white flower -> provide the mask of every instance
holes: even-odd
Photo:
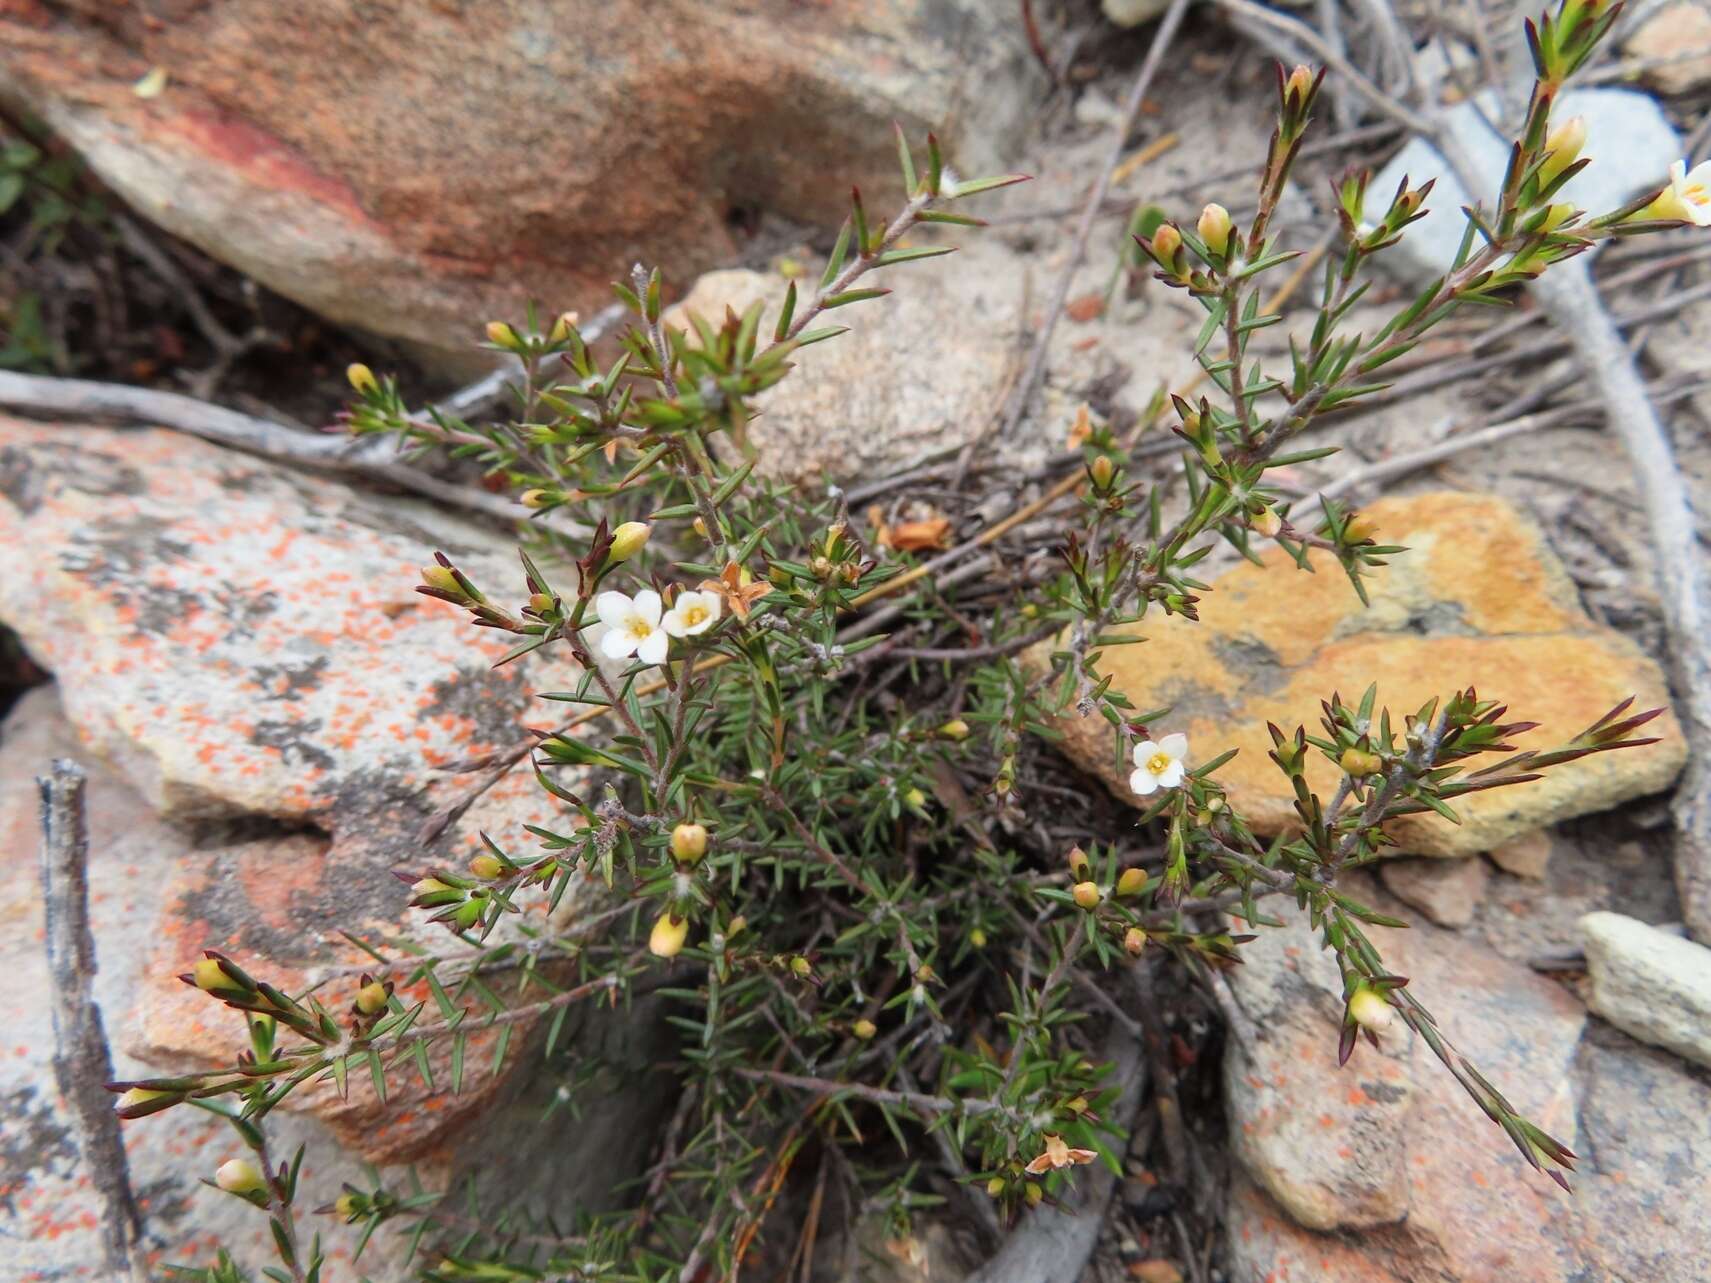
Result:
[[[661,620],[661,626],[668,635],[679,638],[694,636],[706,631],[718,621],[721,613],[721,602],[719,596],[711,592],[689,590],[679,593],[672,609]]]
[[[1161,788],[1172,788],[1181,784],[1185,771],[1184,759],[1187,751],[1187,737],[1180,733],[1172,733],[1157,742],[1149,740],[1138,744],[1132,751],[1136,769],[1130,776],[1130,787],[1136,794],[1149,795]]]
[[[1670,184],[1646,211],[1656,217],[1681,221],[1702,227],[1711,226],[1711,161],[1702,163],[1689,172],[1684,161],[1676,161],[1670,168]]]
[[[643,589],[632,598],[620,592],[610,591],[600,593],[596,601],[597,613],[606,630],[598,643],[603,654],[612,659],[628,658],[633,654],[645,665],[664,664],[671,639],[661,628],[662,601],[659,594],[651,589]]]

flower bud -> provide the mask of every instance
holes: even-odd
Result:
[[[1144,950],[1147,942],[1147,934],[1138,927],[1131,927],[1125,933],[1123,941],[1123,948],[1132,956],[1140,956]]]
[[[1574,205],[1563,203],[1554,203],[1548,207],[1539,230],[1546,233],[1554,232],[1570,220],[1577,211]]]
[[[348,1220],[363,1209],[356,1196],[346,1191],[333,1203],[333,1211],[339,1216]]]
[[[1275,538],[1282,530],[1282,520],[1273,508],[1267,506],[1262,508],[1251,518],[1253,527],[1258,533],[1267,538]]]
[[[553,490],[544,488],[533,488],[523,492],[519,497],[519,502],[525,507],[532,509],[541,509],[552,503],[556,497],[557,492]]]
[[[746,917],[739,915],[731,919],[727,926],[725,934],[729,937],[734,937],[742,933],[746,928]]]
[[[453,920],[458,928],[466,930],[476,925],[482,915],[482,904],[480,900],[470,899],[457,906],[453,915]]]
[[[877,1033],[877,1027],[870,1019],[862,1018],[853,1023],[851,1030],[855,1037],[863,1041],[871,1040]]]
[[[501,876],[505,869],[503,862],[493,855],[485,852],[475,855],[469,862],[468,867],[471,875],[484,880],[492,880]]]
[[[215,1174],[215,1183],[220,1189],[233,1194],[247,1194],[264,1189],[265,1181],[262,1173],[255,1163],[245,1159],[232,1159],[220,1165]]]
[[[982,949],[988,944],[988,934],[982,929],[977,927],[971,930],[969,934],[969,942],[975,949]]]
[[[446,883],[436,878],[430,876],[418,880],[411,885],[411,890],[419,897],[455,889]]]
[[[562,312],[555,320],[548,335],[550,342],[559,343],[566,341],[577,324],[579,319],[578,313],[574,311]]]
[[[1156,260],[1168,270],[1174,270],[1174,257],[1182,242],[1180,233],[1172,224],[1166,223],[1159,227],[1154,234],[1150,244],[1150,251]]]
[[[1037,1206],[1043,1201],[1044,1192],[1040,1185],[1031,1182],[1025,1186],[1025,1196],[1029,1204]]]
[[[1108,455],[1100,455],[1094,459],[1089,468],[1091,478],[1095,486],[1101,490],[1109,489],[1115,476],[1115,465]]]
[[[133,1087],[120,1094],[115,1103],[115,1109],[121,1111],[129,1110],[166,1096],[170,1093],[138,1087]]]
[[[1395,1022],[1395,1010],[1377,990],[1363,986],[1349,1000],[1348,1007],[1349,1015],[1363,1028],[1377,1032],[1387,1029]]]
[[[1577,160],[1586,142],[1587,130],[1585,117],[1575,116],[1552,128],[1547,135],[1544,146],[1548,154],[1542,162],[1539,172],[1540,184],[1549,184],[1569,166]]]
[[[1144,870],[1138,867],[1132,867],[1125,870],[1120,876],[1116,885],[1116,892],[1119,896],[1128,897],[1139,894],[1145,887],[1147,880],[1147,875]]]
[[[990,1197],[995,1199],[1003,1197],[1006,1187],[1006,1183],[1002,1177],[994,1176],[987,1182],[986,1189]]]
[[[680,823],[673,829],[670,840],[671,853],[678,862],[689,865],[699,862],[705,854],[708,846],[708,834],[705,826],[698,823]]]
[[[420,573],[423,583],[428,586],[449,593],[462,595],[463,589],[451,569],[436,563],[422,568]]]
[[[939,737],[955,741],[965,740],[971,732],[968,723],[961,718],[957,718],[946,722],[938,728],[937,733]]]
[[[1346,773],[1353,777],[1362,778],[1379,772],[1382,768],[1382,760],[1375,754],[1351,746],[1343,752],[1338,763]]]
[[[806,979],[812,974],[812,967],[810,961],[802,955],[796,955],[791,958],[789,964],[792,974],[799,978]]]
[[[1357,543],[1370,540],[1376,532],[1377,526],[1366,514],[1359,514],[1345,524],[1344,533],[1346,540],[1351,543]]]
[[[926,802],[926,796],[921,789],[913,787],[905,792],[902,799],[907,806],[916,809],[922,808]]]
[[[1314,81],[1314,74],[1308,66],[1297,64],[1288,75],[1284,88],[1285,98],[1303,99],[1312,92]]]
[[[1068,854],[1067,861],[1072,874],[1078,881],[1085,881],[1090,875],[1090,862],[1086,852],[1076,845]]]
[[[514,350],[521,345],[516,333],[510,325],[502,321],[493,321],[486,324],[485,331],[488,340],[493,344]]]
[[[1074,885],[1072,892],[1076,905],[1085,910],[1091,910],[1097,907],[1101,900],[1101,894],[1097,885],[1090,881],[1082,881]]]
[[[355,1006],[362,1015],[372,1016],[386,1009],[389,998],[385,985],[378,981],[371,981],[358,989],[355,999]]]
[[[608,557],[613,562],[622,562],[636,555],[648,542],[651,532],[651,524],[630,520],[621,524],[612,532],[612,542],[608,551]]]
[[[1197,224],[1197,230],[1202,240],[1213,254],[1221,256],[1226,253],[1232,230],[1232,220],[1226,208],[1216,203],[1209,203],[1204,207]]]
[[[649,949],[656,956],[669,959],[677,955],[685,945],[688,931],[688,919],[678,917],[668,912],[657,919],[650,934]]]
[[[196,961],[192,969],[193,981],[196,987],[204,991],[210,991],[218,989],[232,989],[238,987],[222,968],[218,960],[205,957]]]
[[[360,362],[349,364],[346,373],[347,379],[353,389],[360,394],[365,396],[378,392],[378,381],[369,366]]]

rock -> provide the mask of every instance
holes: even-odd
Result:
[[[1237,809],[1263,834],[1293,826],[1292,796],[1270,760],[1266,722],[1316,729],[1320,702],[1335,691],[1356,699],[1368,683],[1377,682],[1380,704],[1398,714],[1470,685],[1508,705],[1512,718],[1542,723],[1520,742],[1545,747],[1577,734],[1630,694],[1644,707],[1668,704],[1665,682],[1657,665],[1621,636],[1590,621],[1540,531],[1507,502],[1493,496],[1442,492],[1380,501],[1367,510],[1383,541],[1409,546],[1369,580],[1370,607],[1364,609],[1334,562],[1313,554],[1316,574],[1302,575],[1277,548],[1218,577],[1200,603],[1201,623],[1153,615],[1137,627],[1146,644],[1109,648],[1100,664],[1139,710],[1169,706],[1175,711],[1156,729],[1188,733],[1191,761],[1205,761],[1229,748],[1240,751],[1218,774]],[[1458,798],[1459,826],[1435,816],[1404,817],[1391,829],[1400,853],[1459,857],[1486,851],[1560,818],[1592,812],[1667,788],[1682,766],[1685,749],[1678,723],[1667,713],[1654,723],[1660,744],[1593,756],[1553,769],[1538,782]],[[1071,756],[1128,800],[1127,775],[1113,763],[1108,725],[1069,716],[1058,722]],[[1331,763],[1309,753],[1308,782],[1326,798],[1339,774]]]
[[[1018,354],[1017,336],[1024,330],[1025,273],[1016,255],[993,237],[958,238],[960,253],[898,267],[895,296],[850,310],[849,332],[801,353],[798,372],[757,399],[760,414],[747,429],[769,475],[788,480],[871,478],[932,455],[946,455],[984,436]],[[704,275],[668,319],[681,326],[690,312],[717,322],[729,306],[739,313],[759,298],[775,317],[787,285],[782,278],[751,271],[720,271]]]
[[[1225,1094],[1233,1150],[1249,1174],[1300,1224],[1322,1230],[1398,1222],[1408,1211],[1407,1129],[1412,1091],[1409,1064],[1411,1037],[1406,1030],[1380,1053],[1364,1047],[1343,1073],[1338,1073],[1335,1059],[1341,1015],[1341,982],[1335,962],[1303,919],[1291,916],[1286,928],[1266,928],[1242,952],[1245,964],[1228,973],[1236,1001],[1264,1033],[1255,1041],[1231,1049],[1224,1059]]]
[[[1580,1214],[1575,1241],[1588,1269],[1579,1278],[1623,1280],[1704,1280],[1711,1276],[1711,1166],[1703,1158],[1711,1149],[1711,1088],[1702,1072],[1666,1053],[1639,1046],[1614,1032],[1597,1031],[1585,1040],[1578,1063],[1582,1151],[1597,1156],[1576,1184],[1576,1202]]]
[[[1343,1130],[1340,1147],[1322,1145],[1330,1166],[1306,1173],[1321,1191],[1377,1162],[1400,1169],[1402,1191],[1390,1223],[1358,1233],[1314,1233],[1294,1221],[1298,1198],[1277,1205],[1280,1166],[1255,1169],[1252,1150],[1236,1144],[1247,1174],[1259,1188],[1238,1189],[1232,1201],[1229,1236],[1234,1278],[1297,1283],[1482,1283],[1499,1278],[1521,1283],[1571,1283],[1580,1259],[1572,1201],[1529,1169],[1502,1132],[1488,1121],[1423,1043],[1387,1045],[1384,1057],[1362,1043],[1342,1071],[1336,1067],[1336,1029],[1324,1018],[1323,995],[1298,984],[1275,986],[1286,1001],[1282,1018],[1319,1020],[1320,1035],[1311,1049],[1304,1043],[1271,1102],[1277,1115],[1313,1120],[1337,1102],[1358,1094],[1373,1097],[1366,1080],[1378,1069],[1390,1100],[1374,1099],[1366,1106],[1368,1118],[1388,1107],[1383,1133]],[[1372,928],[1368,932],[1392,969],[1411,978],[1410,989],[1437,1017],[1443,1032],[1524,1114],[1567,1141],[1576,1133],[1572,1072],[1585,1018],[1580,1006],[1557,985],[1467,939],[1421,924],[1406,932]],[[1251,1121],[1248,1099],[1226,1072],[1227,1099],[1233,1128]],[[1249,964],[1231,974],[1244,1007],[1256,981],[1246,974],[1256,962],[1276,970],[1248,945]],[[1351,893],[1373,904],[1365,890],[1353,883]],[[1305,936],[1305,928],[1293,920],[1289,934]]]
[[[599,306],[635,258],[659,263],[675,282],[737,256],[736,228],[767,212],[826,228],[843,219],[852,182],[876,204],[899,189],[891,122],[898,119],[916,143],[937,126],[960,173],[991,170],[1024,130],[1043,82],[1013,15],[978,0],[921,0],[876,6],[856,0],[764,0],[734,8],[684,0],[634,0],[604,5],[506,0],[353,9],[345,0],[314,0],[284,9],[266,0],[176,7],[169,21],[136,7],[62,6],[23,0],[0,16],[0,99],[41,119],[76,148],[119,197],[162,226],[324,316],[471,360],[483,319],[519,315],[529,297],[555,308]],[[144,99],[132,85],[155,66],[170,74],[164,93]]]
[[[1553,847],[1551,836],[1547,830],[1539,829],[1499,844],[1487,852],[1490,859],[1501,868],[1514,876],[1531,880],[1543,880],[1546,874]]]
[[[1135,27],[1162,15],[1169,6],[1169,0],[1103,0],[1102,11],[1108,20],[1120,27]]]
[[[1581,925],[1591,980],[1591,1007],[1598,1015],[1638,1040],[1665,1048],[1698,1064],[1711,1067],[1711,949],[1619,914],[1599,911],[1582,918]]]
[[[1552,118],[1560,121],[1579,115],[1587,119],[1588,139],[1582,154],[1593,161],[1564,187],[1558,197],[1599,216],[1648,190],[1664,185],[1670,165],[1682,156],[1680,139],[1656,102],[1648,94],[1620,88],[1571,89],[1560,96]],[[1370,185],[1374,200],[1387,200],[1406,175],[1415,185],[1434,177],[1437,183],[1427,201],[1431,213],[1408,228],[1401,241],[1377,260],[1397,273],[1424,281],[1448,269],[1462,240],[1466,222],[1461,209],[1473,200],[1434,146],[1415,137],[1384,167]],[[1512,146],[1484,122],[1502,117],[1501,109],[1488,93],[1446,109],[1442,124],[1460,140],[1478,168],[1485,188],[1477,195],[1490,206],[1502,181]]]
[[[1485,893],[1489,880],[1489,870],[1482,860],[1474,857],[1461,860],[1414,859],[1388,860],[1380,864],[1379,873],[1386,888],[1400,900],[1423,913],[1436,925],[1458,929],[1470,923]]]
[[[93,986],[115,1054],[115,1071],[126,1078],[159,1072],[123,1049],[139,979],[151,963],[158,871],[186,857],[187,835],[159,818],[137,793],[93,759],[61,712],[55,688],[44,685],[26,693],[0,727],[0,929],[0,965],[5,975],[0,1010],[7,1032],[7,1054],[0,1058],[0,1238],[8,1243],[9,1278],[95,1278],[102,1258],[99,1204],[80,1162],[71,1116],[53,1085],[54,1034],[49,1003],[37,854],[40,835],[35,779],[55,757],[72,757],[84,764],[90,845],[90,910],[99,966]],[[125,1125],[123,1133],[152,1263],[212,1264],[212,1242],[224,1242],[241,1261],[262,1263],[272,1259],[266,1220],[244,1205],[197,1184],[241,1148],[227,1123],[189,1108]],[[361,1165],[308,1118],[283,1116],[274,1133],[286,1153],[303,1141],[315,1156],[305,1167],[304,1200],[312,1207],[336,1198],[341,1180],[362,1181]],[[365,1268],[388,1278],[405,1255],[391,1233],[382,1233],[364,1257]],[[329,1235],[336,1273],[349,1274],[352,1243],[343,1235]]]
[[[503,539],[418,503],[370,500],[336,482],[306,477],[169,432],[38,425],[0,417],[0,545],[32,551],[0,580],[0,617],[59,680],[68,716],[90,754],[114,764],[169,821],[267,817],[284,831],[144,868],[148,891],[137,900],[155,947],[126,1006],[138,1015],[127,1044],[159,1065],[228,1060],[242,1026],[173,978],[205,946],[224,949],[286,988],[300,987],[318,968],[363,962],[340,933],[447,940],[406,906],[409,894],[392,871],[462,866],[483,830],[522,854],[534,844],[522,825],[563,826],[563,814],[524,771],[511,772],[428,847],[417,837],[425,819],[469,788],[469,778],[442,769],[517,742],[534,690],[563,688],[572,670],[546,661],[492,669],[504,639],[466,626],[453,610],[412,593],[415,569],[439,546],[497,594],[517,592],[520,576]],[[383,1163],[430,1156],[502,1092],[505,1076],[479,1075],[459,1097],[432,1099],[416,1078],[401,1076],[383,1118],[366,1086],[341,1103],[329,1090],[306,1097],[364,1158]]]
[[[1711,82],[1711,16],[1701,4],[1682,0],[1658,9],[1639,26],[1623,45],[1623,52],[1630,58],[1657,62],[1642,72],[1645,79],[1668,95],[1688,93]],[[1697,50],[1701,56],[1685,58]]]

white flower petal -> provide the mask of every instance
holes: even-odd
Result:
[[[634,613],[634,603],[627,595],[616,591],[600,592],[596,599],[596,612],[602,622],[615,629],[624,629]]]
[[[665,663],[669,651],[670,637],[664,630],[655,629],[641,642],[637,652],[638,659],[643,663],[649,665],[660,665]]]
[[[660,594],[652,589],[644,589],[636,594],[633,600],[635,613],[652,628],[659,625],[662,613],[662,604]]]
[[[1669,172],[1670,181],[1672,186],[1679,186],[1687,177],[1688,173],[1685,160],[1677,160],[1671,164]]]
[[[631,655],[636,649],[636,639],[632,633],[626,629],[612,624],[607,628],[599,643],[602,654],[611,659],[623,659]]]
[[[1168,788],[1173,788],[1179,786],[1184,778],[1185,770],[1184,763],[1179,759],[1171,761],[1169,765],[1158,775],[1158,781],[1161,786]]]
[[[1130,786],[1132,791],[1143,796],[1149,795],[1157,791],[1159,785],[1155,777],[1149,772],[1144,769],[1138,769],[1130,775]]]
[[[660,622],[660,628],[671,637],[681,638],[689,635],[688,628],[681,613],[681,601],[678,606],[664,614]]]
[[[1133,751],[1133,761],[1138,766],[1144,765],[1149,758],[1159,750],[1159,745],[1150,739],[1136,745]]]
[[[1166,735],[1159,743],[1158,748],[1168,756],[1174,759],[1185,759],[1188,747],[1188,740],[1185,734],[1179,732]]]

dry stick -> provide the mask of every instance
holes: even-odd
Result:
[[[305,434],[279,424],[176,393],[102,382],[46,377],[0,370],[0,406],[29,413],[103,419],[164,427],[245,452],[299,467],[361,475],[479,514],[515,522],[526,516],[512,499],[448,482],[372,451],[353,450],[349,437]],[[587,528],[556,521],[555,527],[568,534],[588,534]]]
[[[1021,379],[1014,390],[996,434],[1002,439],[1012,435],[1022,416],[1044,371],[1051,336],[1068,300],[1069,292],[1086,253],[1087,242],[1115,170],[1123,158],[1123,152],[1145,95],[1179,27],[1189,0],[1172,0],[1125,101],[1110,150],[1082,212],[1072,244],[1071,251],[1046,316],[1040,328]]]
[[[119,1121],[103,1085],[114,1077],[109,1048],[91,986],[96,970],[95,946],[88,919],[88,841],[84,805],[85,774],[73,760],[57,759],[48,776],[37,778],[42,833],[41,872],[46,923],[45,942],[52,992],[55,1049],[53,1064],[59,1091],[73,1111],[75,1131],[87,1176],[102,1203],[104,1265],[109,1276],[147,1283],[149,1276],[142,1244],[141,1223],[131,1186]]]
[[[1579,400],[1543,411],[1525,415],[1447,440],[1415,452],[1380,461],[1346,474],[1325,486],[1314,488],[1312,493],[1322,498],[1331,498],[1367,485],[1384,483],[1445,461],[1463,452],[1492,445],[1514,436],[1563,424],[1604,408],[1606,402],[1596,398]],[[1674,388],[1658,395],[1654,404],[1669,403],[1703,390],[1706,385],[1697,384]]]

